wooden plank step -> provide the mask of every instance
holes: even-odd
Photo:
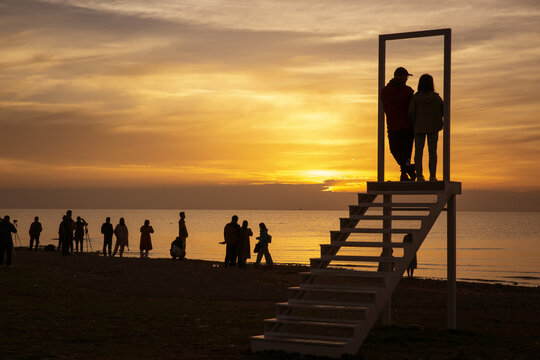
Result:
[[[431,211],[432,207],[400,207],[398,208],[394,208],[391,210],[396,211],[413,211],[417,212],[422,211]],[[358,215],[358,213],[363,211],[364,210],[368,208],[366,207],[360,207],[356,205],[349,205],[349,213],[351,216],[354,215]]]
[[[333,323],[337,324],[339,323],[344,324],[348,324],[358,326],[363,324],[364,320],[359,319],[345,318],[334,318],[312,317],[300,316],[288,315],[278,314],[277,317],[278,320],[301,321],[317,322],[328,323]]]
[[[410,244],[406,243],[400,242],[385,242],[375,241],[371,242],[367,241],[333,241],[329,244],[321,244],[320,246],[343,247],[384,247],[399,248],[403,248]]]
[[[401,228],[392,228],[388,229],[380,228],[343,228],[336,231],[330,231],[331,235],[332,234],[336,233],[340,235],[346,233],[346,234],[355,233],[387,233],[404,234],[413,233],[418,231],[421,229],[415,229],[407,228],[409,229]]]
[[[354,306],[367,307],[374,306],[375,302],[371,303],[351,302],[342,301],[336,300],[308,300],[300,299],[290,298],[289,297],[288,302],[292,304],[306,304],[323,305],[327,305],[350,306]]]
[[[406,203],[396,202],[392,202],[386,203],[382,202],[374,202],[370,203],[358,203],[357,206],[360,207],[378,207],[401,208],[414,208],[421,207],[419,208],[429,207],[427,208],[437,205],[437,203],[433,202],[410,202]]]
[[[396,263],[402,260],[402,257],[396,257],[374,256],[369,256],[347,255],[323,255],[319,258],[313,258],[309,260],[318,261],[336,261],[369,262],[392,262]]]
[[[376,271],[354,270],[349,270],[337,269],[326,268],[322,269],[312,269],[308,272],[300,272],[299,275],[302,276],[326,276],[349,277],[379,277],[383,278],[387,275],[383,272]]]
[[[266,339],[267,338],[296,338],[303,339],[318,340],[336,342],[347,342],[351,341],[354,337],[336,337],[320,335],[313,334],[291,333],[293,332],[287,333],[283,332],[265,331],[264,335]]]
[[[285,302],[280,303],[276,303],[276,306],[283,308],[295,308],[319,310],[326,310],[345,311],[343,310],[352,311],[359,311],[364,312],[370,308],[367,306],[358,306],[338,305],[334,305],[318,304],[297,302],[293,303]]]
[[[381,287],[386,287],[387,281],[387,273],[379,272],[373,272],[364,271],[366,272],[354,271],[342,271],[338,272],[334,271],[322,272],[304,272],[299,274],[300,280],[301,283],[305,283],[322,285],[327,284],[341,285],[345,286],[350,285],[354,286]]]
[[[360,286],[345,285],[327,284],[314,284],[300,283],[298,287],[302,290],[317,289],[324,289],[324,291],[334,290],[337,293],[344,292],[351,293],[351,291],[369,292],[373,292],[375,293],[380,292],[384,292],[385,288],[381,286],[374,287]]]
[[[259,352],[268,350],[277,351],[294,352],[307,355],[320,356],[325,356],[335,358],[340,358],[344,351],[344,346],[348,343],[341,341],[331,341],[297,338],[279,338],[271,337],[267,338],[263,335],[251,337],[251,352]]]
[[[283,319],[273,318],[269,318],[271,319],[266,319],[262,322],[266,325],[277,325],[282,324],[299,325],[314,326],[318,326],[322,328],[343,328],[352,330],[356,329],[364,323],[363,321],[357,321],[359,322],[354,324],[348,323],[344,323],[338,320],[339,321],[330,322],[322,321],[319,319],[308,319],[308,318],[301,320]]]
[[[352,215],[348,218],[340,218],[340,221],[344,221],[365,220],[410,220],[412,221],[425,219],[429,216],[425,215]]]
[[[294,291],[316,292],[327,293],[336,293],[340,294],[342,293],[358,295],[366,295],[375,298],[379,290],[381,290],[384,288],[370,289],[354,287],[339,287],[339,288],[324,286],[309,286],[305,284],[303,287],[297,286],[299,287],[290,287],[287,289]]]

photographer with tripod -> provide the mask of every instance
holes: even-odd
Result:
[[[83,244],[84,240],[85,228],[88,224],[84,219],[79,216],[77,216],[77,220],[75,223],[75,251],[79,253],[79,244],[80,246],[80,251],[82,254],[83,250]]]
[[[0,223],[0,265],[4,265],[4,253],[6,253],[6,266],[12,267],[12,262],[13,242],[12,233],[17,233],[17,228],[10,222],[10,218],[7,214]]]

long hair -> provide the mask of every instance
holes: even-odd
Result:
[[[419,79],[418,88],[418,92],[422,92],[427,93],[431,91],[432,93],[434,90],[434,85],[433,78],[431,75],[427,74],[423,74]]]

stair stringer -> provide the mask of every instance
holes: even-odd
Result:
[[[371,308],[366,315],[365,321],[362,327],[356,334],[355,338],[344,346],[344,353],[351,354],[356,354],[359,350],[365,339],[384,309],[387,303],[400,281],[403,275],[435,223],[450,198],[452,194],[447,192],[442,192],[437,194],[437,200],[436,205],[431,208],[429,216],[426,219],[422,220],[420,229],[413,232],[413,239],[412,243],[405,247],[403,260],[396,263],[395,270],[386,274],[386,286],[385,291],[382,291],[377,298],[375,306]]]

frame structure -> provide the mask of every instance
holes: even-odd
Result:
[[[450,108],[451,86],[451,28],[440,29],[379,35],[379,38],[378,93],[378,173],[377,182],[384,182],[385,164],[385,158],[384,154],[385,144],[385,131],[384,112],[380,95],[385,84],[386,46],[386,41],[435,36],[444,36],[444,77],[443,94],[444,106],[443,110],[444,122],[443,145],[443,181],[450,181]]]

